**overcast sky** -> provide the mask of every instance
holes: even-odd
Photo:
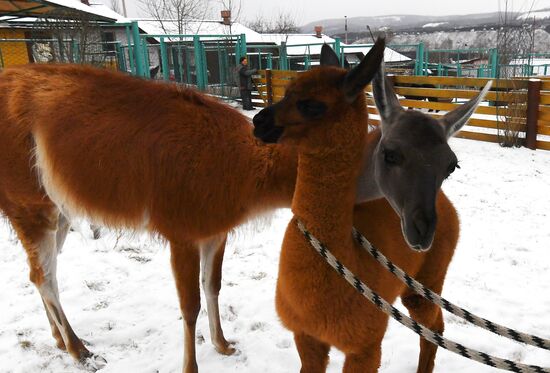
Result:
[[[273,1],[257,0],[241,0],[242,6],[240,21],[247,20],[252,20],[259,15],[269,19],[280,12],[291,12],[299,26],[313,21],[331,18],[337,18],[361,16],[369,16],[403,14],[436,15],[445,15],[466,14],[499,11],[499,4],[504,4],[506,0],[461,0],[457,1],[441,0],[333,0],[329,1],[323,0],[277,0]],[[508,0],[515,10],[527,11],[534,2],[534,9],[550,7],[550,0]],[[126,0],[129,16],[145,16],[139,9],[139,0]],[[107,4],[111,0],[104,0]],[[214,4],[217,0],[211,0]],[[219,15],[217,10],[215,16]]]

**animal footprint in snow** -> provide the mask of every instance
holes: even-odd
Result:
[[[276,347],[280,349],[288,349],[291,345],[291,341],[287,339],[282,339],[284,340],[281,340],[276,343]]]
[[[250,329],[251,331],[255,331],[258,330],[263,331],[267,328],[267,324],[263,322],[255,322],[251,324]]]
[[[263,272],[259,272],[251,275],[251,279],[256,280],[260,280],[266,277],[267,277],[267,273]]]

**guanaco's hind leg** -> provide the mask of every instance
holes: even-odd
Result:
[[[171,251],[171,262],[174,275],[182,314],[184,323],[184,354],[183,373],[198,373],[198,368],[196,360],[195,339],[195,334],[196,322],[200,308],[200,288],[199,283],[200,259],[199,248],[194,244],[190,242],[175,242],[171,241],[170,245]]]
[[[304,333],[295,333],[294,336],[295,342],[301,361],[302,366],[299,373],[325,373],[329,360],[328,354],[330,349],[329,345],[318,340]]]
[[[219,293],[221,287],[223,258],[227,237],[226,233],[215,237],[201,244],[201,261],[202,283],[206,298],[211,340],[218,352],[225,355],[232,355],[236,350],[225,338],[221,324],[218,299]]]
[[[52,329],[52,333],[57,342],[58,347],[65,349],[76,359],[89,369],[97,370],[105,366],[106,361],[102,358],[89,352],[72,329],[63,311],[59,298],[56,274],[58,253],[61,247],[68,229],[68,222],[66,228],[64,220],[60,222],[60,215],[56,208],[28,208],[15,214],[7,214],[27,253],[30,269],[30,279],[36,286],[41,296]]]

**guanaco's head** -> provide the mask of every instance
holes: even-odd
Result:
[[[448,140],[465,125],[490,88],[491,80],[477,96],[438,119],[418,111],[406,110],[402,107],[389,82],[384,78],[384,69],[383,64],[373,80],[373,92],[376,104],[381,117],[381,137],[371,161],[373,162],[375,178],[380,191],[389,202],[401,220],[402,232],[408,244],[412,249],[420,251],[428,250],[433,242],[437,220],[435,204],[437,194],[444,180],[452,174],[458,166],[457,157],[448,145]]]
[[[384,38],[380,38],[359,65],[348,72],[340,66],[338,57],[328,45],[322,46],[321,67],[303,73],[287,87],[284,98],[279,102],[260,111],[253,119],[255,136],[268,143],[281,142],[292,142],[298,146],[299,151],[311,151],[340,146],[353,146],[353,141],[364,141],[366,135],[368,114],[364,90],[378,70],[383,57],[385,43]]]

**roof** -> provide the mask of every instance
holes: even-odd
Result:
[[[335,39],[324,34],[318,37],[314,34],[261,34],[264,43],[268,43],[272,42],[278,45],[285,41],[287,45],[287,54],[291,56],[305,55],[307,54],[316,55],[320,55],[322,46],[323,43],[331,44],[335,43]],[[351,54],[360,53],[365,55],[370,51],[371,47],[370,45],[358,45],[341,43],[341,47],[349,47],[344,49],[346,54]],[[409,61],[409,58],[387,47],[386,48],[384,58],[386,62],[396,62]],[[308,46],[292,46],[295,45],[302,45],[304,44],[311,44]],[[247,44],[249,41],[247,38]]]
[[[26,17],[33,18],[47,18],[53,15],[55,18],[59,18],[59,12],[56,10],[71,10],[83,13],[92,16],[93,20],[97,21],[112,22],[117,18],[113,18],[108,14],[101,10],[97,10],[90,6],[84,4],[77,0],[11,0],[9,1],[0,1],[0,21],[9,19]]]
[[[244,34],[247,42],[261,42],[261,34],[258,33],[240,23],[234,22],[231,26],[223,24],[222,20],[188,20],[183,25],[183,34],[188,35],[237,35]],[[154,35],[174,34],[178,34],[178,25],[176,21],[170,20],[162,21],[162,26],[159,21],[152,19],[131,19],[131,21],[137,21],[140,29],[147,34]],[[121,20],[117,21],[122,23],[127,21]]]

